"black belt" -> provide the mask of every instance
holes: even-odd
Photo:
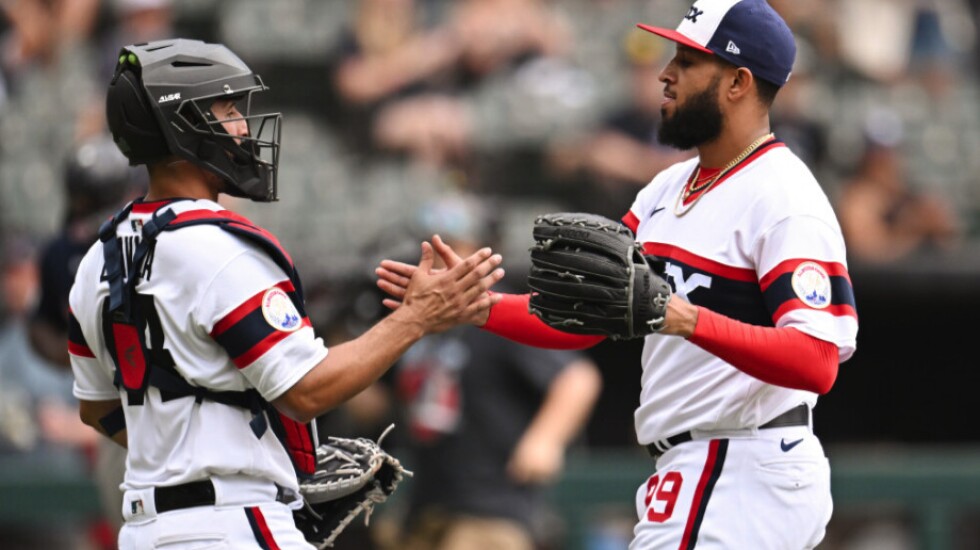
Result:
[[[765,429],[794,426],[808,426],[810,422],[810,410],[807,404],[802,404],[791,409],[760,426],[759,429]],[[679,444],[691,441],[693,438],[692,432],[688,431],[669,437],[662,441],[666,442],[667,449],[671,448]],[[653,443],[646,445],[647,452],[655,459],[662,455],[666,450],[661,450]]]
[[[158,514],[180,509],[202,506],[210,506],[216,503],[214,486],[211,480],[207,479],[174,486],[154,487],[154,493],[155,507]],[[276,502],[288,502],[287,493],[283,489],[277,487]]]

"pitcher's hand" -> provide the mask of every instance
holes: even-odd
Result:
[[[395,310],[403,304],[409,283],[418,267],[407,263],[385,259],[380,264],[375,271],[378,277],[377,286],[391,297],[383,299],[383,304],[390,309]],[[436,234],[433,238],[434,248],[446,266],[447,271],[455,268],[464,261],[458,254]],[[463,321],[479,326],[485,324],[489,315],[489,308],[474,310],[474,315]],[[498,303],[502,296],[490,293],[491,305]],[[444,270],[432,270],[433,274]]]
[[[399,284],[392,284],[401,300],[395,309],[408,310],[414,319],[421,323],[425,333],[441,332],[459,324],[471,322],[475,318],[486,317],[486,311],[501,297],[488,293],[489,288],[503,277],[504,271],[498,267],[502,260],[500,254],[493,254],[490,248],[483,248],[463,260],[456,255],[452,263],[446,261],[447,269],[433,269],[435,253],[430,242],[422,242],[422,258],[417,266],[408,266],[397,261],[393,267]],[[379,271],[385,267],[384,261]]]

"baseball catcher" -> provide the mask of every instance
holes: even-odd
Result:
[[[659,331],[663,326],[667,306],[672,290],[666,279],[664,262],[652,256],[646,256],[628,228],[617,222],[597,215],[581,213],[554,213],[541,216],[534,222],[529,285],[532,291],[528,309],[547,324],[562,331],[580,334],[604,335],[614,339],[638,338]]]
[[[321,549],[331,547],[338,536],[361,512],[365,512],[365,525],[367,525],[375,505],[385,502],[405,477],[413,473],[404,469],[399,461],[381,448],[381,443],[395,425],[390,425],[376,442],[363,438],[353,439],[330,437],[328,443],[318,445],[316,451],[316,470],[311,479],[300,480],[299,489],[304,501],[303,507],[294,511],[294,518],[297,526],[303,533],[307,541]]]
[[[118,546],[124,550],[179,546],[199,548],[309,548],[306,537],[325,548],[353,519],[390,495],[406,472],[376,444],[363,440],[329,440],[321,447],[311,422],[375,382],[409,347],[423,337],[465,323],[500,300],[486,291],[503,277],[501,257],[484,247],[449,270],[432,270],[435,252],[431,243],[422,243],[418,272],[411,277],[405,304],[356,338],[329,350],[308,319],[299,271],[275,235],[217,203],[221,193],[267,203],[277,200],[282,114],[254,109],[253,97],[268,90],[260,77],[226,46],[194,40],[170,39],[123,46],[106,94],[106,117],[114,142],[131,166],[145,165],[149,178],[147,196],[135,199],[101,225],[98,241],[82,257],[69,298],[68,346],[80,416],[85,423],[127,449]]]

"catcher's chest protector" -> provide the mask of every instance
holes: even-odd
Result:
[[[181,376],[169,351],[164,348],[163,330],[151,296],[138,294],[135,288],[153,254],[157,236],[163,231],[172,231],[193,225],[210,224],[259,245],[289,277],[295,289],[294,303],[302,317],[306,316],[300,279],[291,259],[273,235],[242,217],[228,211],[192,210],[178,215],[164,205],[142,226],[142,239],[125,254],[115,228],[130,215],[132,203],[100,227],[99,234],[103,249],[104,275],[110,286],[109,296],[103,304],[102,329],[106,344],[115,365],[115,384],[126,389],[129,406],[142,406],[148,385],[156,386],[165,400],[191,396],[199,403],[204,399],[250,410],[254,416],[250,424],[255,437],[261,437],[269,426],[286,449],[300,478],[312,476],[316,464],[313,442],[313,425],[299,423],[280,413],[254,389],[243,391],[217,391],[191,384]]]

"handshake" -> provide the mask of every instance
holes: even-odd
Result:
[[[531,265],[528,281],[531,291],[529,311],[551,327],[570,333],[607,336],[613,339],[639,338],[663,329],[672,290],[666,279],[664,261],[645,255],[629,229],[619,223],[597,215],[578,213],[556,213],[540,216],[535,222],[533,230],[534,244],[530,251]],[[383,302],[388,308],[399,309],[410,298],[408,284],[419,267],[385,259],[376,270],[379,287],[391,296]],[[482,251],[489,255],[489,249],[483,249],[465,259],[435,235],[432,245],[449,270],[456,270],[461,278],[466,262],[472,262],[476,270],[495,256],[488,256],[478,262],[474,257]],[[477,299],[464,316],[464,322],[483,325],[489,316],[489,308],[499,300],[499,295],[486,293]],[[482,283],[502,276],[502,270],[497,269],[490,275],[483,274]],[[485,292],[490,286],[476,285]]]

